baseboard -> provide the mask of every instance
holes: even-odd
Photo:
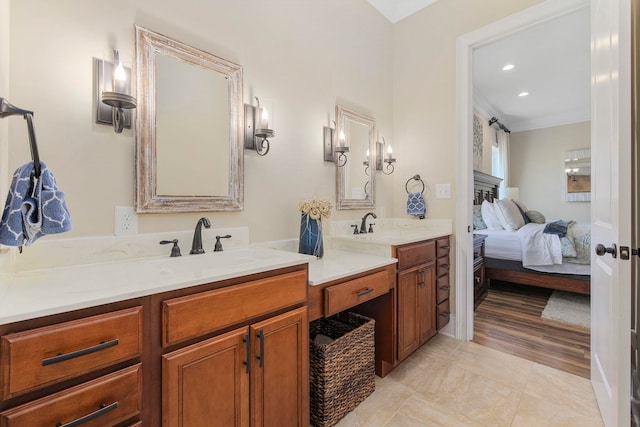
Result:
[[[455,330],[456,332],[455,323],[455,316],[454,314],[450,314],[450,318],[449,322],[445,327],[438,331],[439,334],[441,334],[454,338],[456,338]]]

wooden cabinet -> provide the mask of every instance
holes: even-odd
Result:
[[[448,324],[450,319],[450,306],[449,302],[450,286],[450,262],[449,258],[450,248],[449,238],[445,237],[436,240],[436,254],[437,258],[436,263],[436,281],[437,285],[436,312],[436,326],[438,331]]]
[[[306,306],[273,315],[281,309],[306,303],[307,271],[298,271],[229,287],[171,299],[163,302],[163,344],[174,343],[210,333],[229,325],[243,325],[230,331],[170,352],[162,356],[162,390],[163,426],[197,427],[204,426],[307,426],[309,421],[308,346],[308,319]],[[243,305],[232,305],[233,301],[248,301]],[[264,316],[265,320],[251,321]]]
[[[477,308],[486,297],[488,293],[488,286],[485,279],[484,254],[484,242],[487,236],[483,235],[474,235],[474,242],[473,274],[474,280],[474,309]]]
[[[141,368],[139,364],[88,382],[8,410],[0,413],[0,426],[5,427],[38,426],[113,426],[139,415],[142,407],[142,391]]]
[[[0,325],[0,427],[75,425],[102,427],[164,426],[309,426],[308,327],[307,303],[308,287],[308,265],[302,264],[211,283],[206,283],[137,298],[8,324]]]
[[[434,241],[427,241],[403,246],[396,249],[396,256],[398,260],[397,289],[397,362],[401,361],[436,334],[436,324],[435,261],[436,245]]]
[[[117,425],[140,416],[142,408],[142,365],[137,362],[143,352],[143,310],[140,305],[128,308],[33,328],[28,322],[17,325],[20,330],[4,333],[0,340],[0,389],[2,393],[0,423],[1,427],[52,425]],[[6,401],[15,401],[15,405],[7,405]],[[121,369],[125,364],[131,366]]]

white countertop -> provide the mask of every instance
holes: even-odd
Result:
[[[252,246],[247,248],[220,252],[212,252],[200,255],[186,255],[177,258],[161,257],[141,259],[36,270],[7,275],[0,275],[0,324],[3,324],[105,304],[201,284],[209,283],[306,263],[316,257]]]
[[[39,268],[0,275],[0,325],[159,293],[307,263],[309,264],[309,285],[318,285],[396,263],[396,259],[391,257],[390,247],[439,237],[451,234],[451,222],[436,220],[421,227],[404,227],[400,224],[373,233],[354,236],[345,234],[329,237],[323,259],[297,253],[297,240],[290,240],[257,244],[218,252],[170,258],[166,255],[147,258],[140,257],[57,267]],[[64,251],[60,251],[61,241],[52,242],[53,250],[44,250],[44,255],[33,251],[37,260],[50,253],[55,262],[60,261],[55,252],[65,253],[64,260],[69,259],[67,246],[80,254],[96,244],[77,239],[62,243]],[[135,255],[139,248],[127,241],[124,250],[119,248],[123,241],[106,241],[100,248],[100,254]],[[144,236],[150,248],[157,250],[158,235]],[[234,235],[243,235],[236,229]],[[248,235],[241,240],[248,241]],[[163,253],[169,250],[163,247]]]
[[[323,258],[311,261],[309,264],[309,285],[317,285],[328,282],[389,265],[395,264],[398,260],[395,258],[378,256],[336,249],[330,249],[325,252]]]

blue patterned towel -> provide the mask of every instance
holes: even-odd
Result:
[[[424,219],[426,214],[426,205],[425,201],[421,192],[417,192],[415,193],[408,193],[407,206],[407,214],[417,216],[421,219]]]
[[[71,218],[64,200],[64,195],[57,187],[54,176],[46,166],[44,162],[40,162],[41,166],[41,177],[35,183],[32,189],[31,176],[34,172],[33,162],[29,162],[15,170],[0,224],[0,244],[11,246],[28,246],[44,235],[61,233],[71,230]]]

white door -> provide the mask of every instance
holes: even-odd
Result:
[[[621,259],[618,250],[613,251],[613,246],[629,245],[631,238],[631,131],[631,108],[630,19],[630,0],[591,0],[592,31],[592,194],[591,213],[592,229],[591,336],[591,379],[603,419],[607,427],[628,426],[630,422],[630,302],[631,288],[630,261]],[[598,243],[612,253],[600,251],[601,255],[596,255],[595,250]]]

